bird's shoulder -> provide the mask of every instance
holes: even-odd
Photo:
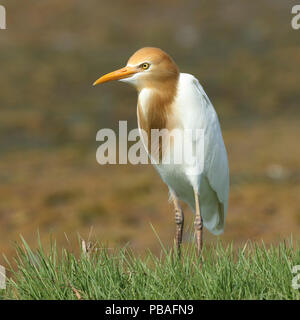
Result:
[[[185,73],[180,73],[179,81],[178,86],[178,94],[182,96],[183,95],[193,97],[197,99],[202,99],[204,100],[206,104],[211,105],[211,102],[206,93],[204,89],[197,78],[191,74]]]
[[[208,125],[218,121],[216,113],[214,108],[210,100],[207,95],[202,86],[196,77],[190,74],[186,73],[180,73],[177,96],[175,102],[178,107],[184,115],[183,114],[183,118],[185,118],[189,121],[185,124],[189,127],[192,123],[198,127],[205,127]]]
[[[179,80],[179,89],[184,88],[190,87],[190,88],[194,86],[197,87],[198,83],[201,86],[197,78],[191,74],[185,73],[180,73]]]
[[[180,73],[179,80],[179,84],[182,85],[182,84],[189,85],[199,86],[203,89],[199,81],[194,75],[187,73]]]

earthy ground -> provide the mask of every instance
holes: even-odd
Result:
[[[161,248],[151,228],[152,224],[165,244],[171,245],[174,234],[174,220],[172,206],[168,202],[168,191],[151,165],[114,165],[100,166],[95,159],[95,150],[80,151],[75,148],[61,148],[54,151],[14,152],[2,158],[0,169],[1,174],[0,193],[1,231],[0,235],[1,251],[10,254],[12,249],[11,242],[19,237],[20,232],[31,243],[36,243],[38,229],[43,240],[48,242],[50,233],[62,244],[68,245],[65,234],[71,242],[76,241],[77,233],[87,238],[92,227],[92,236],[114,246],[129,242],[132,247],[142,252],[147,248],[157,251]],[[224,130],[224,136],[228,149],[231,172],[231,187],[228,216],[225,232],[220,238],[227,242],[244,243],[249,239],[271,243],[290,236],[299,237],[300,219],[300,184],[300,152],[297,143],[298,122],[291,119],[280,120]],[[191,241],[192,213],[186,206],[186,228],[185,241]],[[214,242],[217,238],[206,233],[206,239]]]

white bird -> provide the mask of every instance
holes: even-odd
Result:
[[[135,52],[130,58],[125,67],[100,77],[94,84],[95,85],[113,80],[118,80],[129,83],[136,87],[138,94],[137,110],[138,124],[141,132],[146,132],[147,136],[140,136],[151,159],[155,159],[154,164],[162,179],[168,186],[175,209],[176,233],[176,244],[179,251],[182,240],[182,235],[184,223],[184,215],[178,200],[186,202],[192,209],[195,214],[195,219],[194,223],[198,255],[201,253],[203,242],[203,225],[211,232],[216,235],[223,233],[227,211],[229,190],[229,172],[227,155],[216,111],[198,80],[191,74],[179,73],[177,66],[170,56],[159,48],[145,47]],[[168,139],[167,153],[160,142],[153,148],[150,142],[155,140],[151,134],[154,129],[166,129],[170,132],[175,129],[181,132],[188,130],[202,130],[202,137],[191,135],[188,141],[196,150],[196,157],[203,158],[203,163],[192,162],[185,160],[193,157],[192,150],[187,152],[177,148],[177,140]],[[162,161],[168,157],[174,159],[179,149],[184,155],[184,160],[180,164],[173,162],[166,164]],[[191,164],[196,170],[191,174]],[[197,148],[202,144],[204,148]],[[148,143],[145,141],[148,136]]]

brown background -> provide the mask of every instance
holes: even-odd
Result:
[[[173,57],[182,72],[192,73],[200,80],[218,112],[228,153],[231,172],[231,187],[228,218],[223,241],[243,245],[248,239],[275,243],[293,234],[295,238],[299,237],[300,218],[299,79],[300,48],[299,44],[300,30],[296,31],[291,28],[291,7],[296,2],[279,0],[247,2],[235,0],[220,1],[150,1],[48,0],[38,1],[2,0],[7,10],[7,30],[0,32],[0,252],[13,255],[13,243],[21,233],[31,245],[36,246],[38,229],[43,242],[47,243],[51,233],[61,246],[76,246],[78,233],[86,237],[93,226],[93,237],[113,246],[128,243],[135,251],[144,252],[148,247],[158,253],[160,246],[151,228],[151,222],[165,245],[172,245],[174,222],[172,207],[168,202],[167,189],[151,166],[114,165],[101,167],[94,158],[99,144],[95,141],[96,132],[102,128],[116,128],[119,120],[129,120],[129,129],[136,127],[136,92],[126,84],[112,83],[93,89],[91,84],[100,75],[124,65],[131,54],[141,46],[159,46]],[[192,213],[186,209],[187,228],[192,226]],[[207,241],[215,241],[216,237],[206,234]],[[192,238],[187,230],[185,240],[190,242]]]

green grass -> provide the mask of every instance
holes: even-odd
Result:
[[[200,269],[200,260],[196,257],[194,245],[190,245],[183,250],[181,259],[177,258],[174,250],[167,251],[163,246],[160,258],[149,252],[142,258],[134,254],[126,248],[112,250],[97,244],[90,251],[81,249],[81,253],[77,256],[65,249],[59,250],[54,243],[47,252],[39,242],[39,249],[33,251],[23,239],[21,245],[17,246],[16,267],[10,267],[11,276],[7,281],[7,290],[0,290],[0,299],[150,299],[300,299],[300,291],[292,288],[292,280],[294,276],[291,271],[294,265],[300,264],[300,252],[298,244],[293,247],[291,242],[287,245],[284,241],[279,246],[267,248],[263,245],[249,243],[243,248],[234,250],[232,245],[225,247],[220,243],[209,247],[205,247],[203,251],[205,259]]]

